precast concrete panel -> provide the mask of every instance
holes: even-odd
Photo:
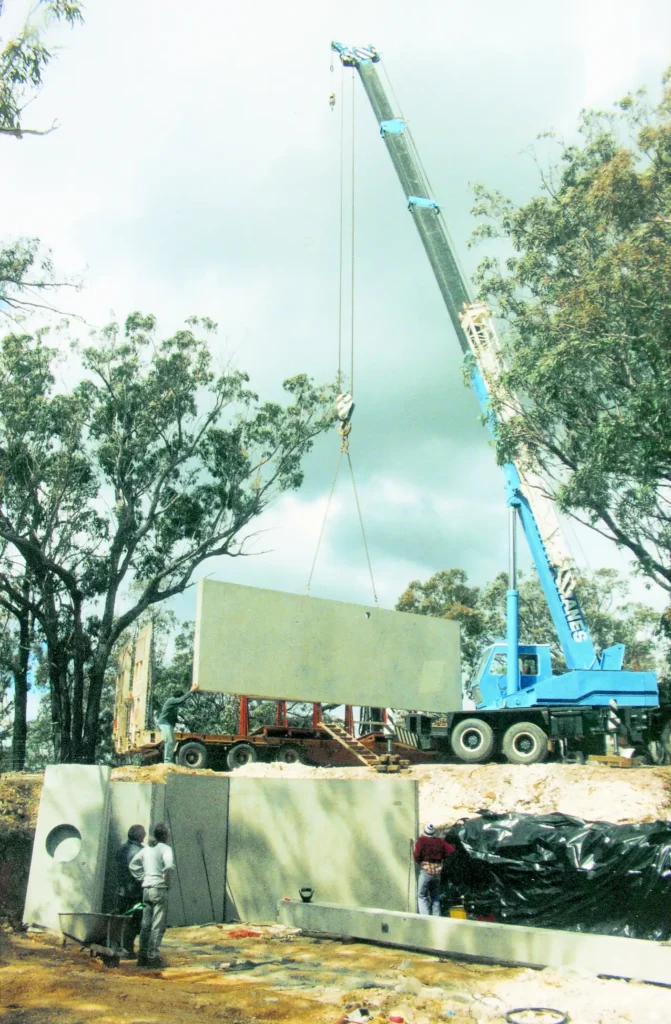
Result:
[[[120,847],[126,842],[128,830],[131,826],[138,824],[143,826],[148,836],[154,824],[163,820],[165,785],[152,783],[112,782],[110,789],[110,808],[109,831],[103,909],[108,912],[117,908],[118,881],[115,858]]]
[[[46,768],[40,803],[24,913],[24,923],[59,930],[58,913],[63,912],[99,912],[102,908],[108,838],[110,803],[110,769],[102,766],[74,765],[57,765]]]
[[[546,966],[669,985],[671,981],[671,949],[665,944],[653,941],[541,928],[390,912],[379,909],[282,902],[278,904],[277,916],[280,923],[313,932],[321,932],[330,936],[342,936],[461,958],[475,958],[501,964],[512,963],[542,967]]]
[[[274,698],[435,711],[461,710],[462,704],[459,627],[456,622],[208,580],[198,583],[194,669],[194,680],[203,692],[223,692]]]
[[[296,898],[301,887],[309,886],[315,890],[315,899],[340,904],[368,907],[383,906],[404,912],[415,907],[415,872],[411,854],[417,827],[417,783],[410,781],[376,779],[351,781],[294,779],[236,778],[234,774],[230,782],[226,920],[275,921],[278,900],[288,896]]]
[[[176,877],[172,880],[169,898],[168,925],[178,927],[216,922],[221,923],[224,919],[229,791],[229,778],[223,777],[175,774],[168,775],[165,788],[165,821],[170,827],[176,866]]]

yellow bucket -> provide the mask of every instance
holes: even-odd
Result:
[[[467,919],[467,913],[465,907],[461,905],[450,907],[450,918],[457,919]]]

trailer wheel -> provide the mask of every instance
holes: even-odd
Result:
[[[255,763],[258,759],[257,751],[252,744],[246,743],[239,743],[232,747],[227,754],[227,766],[231,771],[251,763]]]
[[[301,747],[295,744],[284,744],[279,747],[275,760],[285,764],[301,764],[305,763],[304,753]]]
[[[179,765],[193,769],[205,769],[207,766],[208,756],[206,747],[201,743],[197,741],[188,741],[179,747],[176,760]]]
[[[451,734],[450,740],[453,752],[461,761],[471,763],[480,763],[486,761],[491,757],[495,745],[494,734],[492,729],[487,722],[472,717],[458,722]]]
[[[545,761],[548,754],[548,736],[536,723],[518,722],[508,728],[503,737],[502,746],[502,752],[509,762],[515,764],[532,764]]]

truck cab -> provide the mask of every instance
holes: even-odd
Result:
[[[507,692],[507,644],[503,641],[499,641],[485,649],[477,666],[470,687],[470,695],[478,710],[505,707]],[[519,674],[519,686],[522,691],[552,677],[550,645],[526,645],[520,644],[518,648]]]

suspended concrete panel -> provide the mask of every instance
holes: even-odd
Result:
[[[671,947],[651,941],[540,928],[422,916],[412,913],[391,913],[385,910],[318,904],[289,903],[281,902],[278,906],[278,920],[284,924],[329,935],[354,937],[389,945],[423,950],[459,957],[472,957],[499,963],[513,963],[540,967],[553,966],[667,985],[671,984]]]
[[[208,580],[198,583],[194,669],[194,680],[203,692],[223,692],[282,699],[434,711],[460,710],[462,705],[459,626],[456,622]]]
[[[53,930],[59,930],[58,913],[77,912],[100,912],[102,905],[107,850],[110,803],[110,769],[102,766],[58,765],[46,768],[40,803],[24,912],[24,924],[34,923]]]
[[[374,908],[382,903],[393,910],[406,911],[415,905],[415,874],[411,853],[417,830],[417,786],[416,782],[378,779],[356,781],[252,778],[233,778],[230,782],[226,920],[273,921],[277,915],[277,901],[287,896],[297,898],[301,887],[313,887],[316,900]]]
[[[165,822],[169,825],[177,873],[171,884],[168,909],[168,925],[178,927],[224,921],[228,819],[229,781],[227,777],[175,774],[168,775],[165,788]]]

